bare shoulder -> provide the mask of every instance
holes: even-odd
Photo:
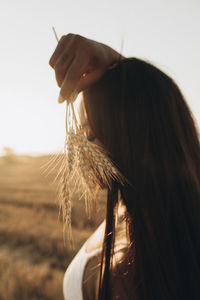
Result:
[[[124,255],[127,253],[127,248],[125,247],[117,251],[117,254],[111,275],[111,300],[115,300],[119,299],[128,300],[130,295],[129,294],[131,288],[130,284],[131,280],[130,274],[127,269],[128,263]],[[87,263],[84,271],[82,288],[83,292],[83,300],[98,300],[98,293],[100,273],[100,268],[101,254],[97,255],[93,256],[89,259]]]
[[[92,252],[102,247],[105,229],[105,220],[104,220],[97,229],[87,241],[86,250],[87,254],[88,253]],[[128,243],[127,237],[126,234],[125,212],[125,207],[122,205],[120,205],[118,209],[118,218],[116,230],[116,242],[127,243]]]
[[[82,288],[83,294],[83,299],[86,300],[97,300],[98,298],[98,290],[100,274],[100,269],[101,253],[98,253],[100,254],[91,257],[88,261],[85,268],[83,276]]]

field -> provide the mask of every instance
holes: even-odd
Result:
[[[84,242],[101,222],[105,212],[105,193],[101,194],[98,206],[98,213],[89,221],[86,216],[83,202],[75,198],[72,213],[73,234],[75,242],[75,251],[71,250],[68,244],[64,245],[63,236],[63,226],[61,217],[58,219],[58,204],[56,200],[57,194],[57,184],[53,182],[59,168],[52,169],[49,175],[43,173],[44,169],[41,167],[50,160],[50,156],[42,156],[38,157],[9,155],[0,158],[0,279],[0,300],[63,300],[62,286],[64,273],[70,261]]]

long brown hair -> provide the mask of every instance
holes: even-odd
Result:
[[[151,300],[200,299],[200,144],[197,126],[194,118],[180,90],[173,79],[151,64],[136,58],[123,59],[114,69],[106,71],[100,80],[84,91],[84,99],[89,122],[94,134],[101,142],[119,169],[128,179],[132,185],[121,185],[114,182],[108,193],[107,206],[106,229],[103,247],[103,255],[100,285],[100,299],[111,299],[110,290],[110,281],[111,265],[114,243],[114,212],[118,199],[116,190],[120,190],[129,218],[127,218],[130,240],[130,253],[134,258],[131,268],[136,276],[132,277],[134,286],[134,278],[138,279],[138,286],[128,291],[128,299]]]

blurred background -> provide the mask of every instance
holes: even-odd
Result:
[[[56,201],[57,186],[53,181],[59,168],[59,164],[49,173],[48,165],[51,161],[53,154],[62,152],[65,138],[65,104],[58,105],[57,100],[59,92],[55,79],[55,75],[48,62],[57,44],[51,27],[54,26],[59,37],[69,33],[79,34],[106,44],[128,57],[134,56],[148,60],[173,77],[181,89],[193,113],[196,123],[200,128],[200,2],[196,0],[143,0],[139,1],[131,0],[83,0],[42,0],[0,0],[0,35],[1,39],[0,54],[0,279],[0,300],[62,299],[62,282],[65,269],[76,252],[103,219],[105,196],[102,192],[100,199],[98,217],[90,220],[82,213],[84,209],[82,202],[77,201],[73,210],[73,224],[75,240],[75,252],[63,243],[62,222],[58,217],[58,207]]]

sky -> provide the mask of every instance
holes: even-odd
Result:
[[[169,75],[176,81],[184,95],[193,113],[197,123],[200,128],[200,0],[194,0],[108,0],[75,0],[71,1],[65,0],[1,0],[0,5],[0,103],[0,153],[4,147],[9,147],[21,154],[41,154],[62,151],[65,137],[65,104],[58,104],[57,100],[59,92],[53,69],[49,66],[48,62],[57,44],[51,27],[54,26],[59,37],[71,33],[78,34],[106,44],[128,57],[133,56],[149,60]]]

